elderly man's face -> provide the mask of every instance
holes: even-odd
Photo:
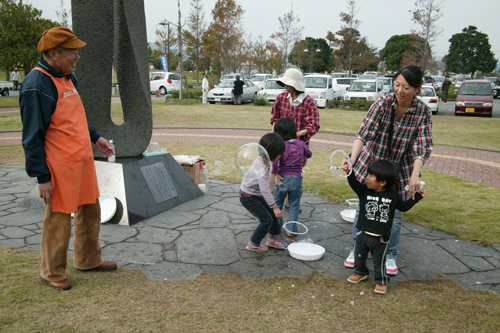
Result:
[[[75,71],[76,67],[76,63],[80,58],[78,53],[78,49],[64,49],[64,51],[60,53],[56,51],[52,54],[52,58],[55,63],[54,69],[63,73],[63,75],[68,75]]]

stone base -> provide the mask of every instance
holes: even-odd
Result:
[[[131,225],[166,211],[204,195],[204,194],[169,153],[145,158],[118,158],[114,164],[103,160],[96,160],[95,163],[100,193],[108,193],[115,197],[117,202],[117,211],[108,224]],[[153,165],[160,162],[166,169],[177,195],[169,199],[157,203],[152,193],[142,172],[141,168]],[[45,210],[45,205],[39,196],[38,187],[36,185],[20,205],[25,208]],[[153,177],[162,175],[153,173]]]

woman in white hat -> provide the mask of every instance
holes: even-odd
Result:
[[[303,84],[303,75],[298,69],[288,69],[283,76],[276,82],[285,87],[286,91],[280,94],[273,105],[272,110],[271,124],[274,129],[274,123],[279,119],[285,117],[291,117],[295,121],[297,128],[297,139],[301,140],[309,147],[310,138],[318,132],[320,127],[319,122],[319,113],[317,108],[313,99],[305,93],[305,87]]]

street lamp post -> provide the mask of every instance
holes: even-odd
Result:
[[[167,33],[167,67],[169,63],[170,64],[169,54],[170,54],[169,48],[170,44],[169,41],[170,37],[169,28],[170,22],[162,22],[158,24],[164,26],[166,25],[168,30]]]
[[[321,50],[319,48],[319,44],[317,43],[309,43],[307,44],[306,45],[306,50],[305,48],[304,52],[309,52],[309,50],[307,48],[308,46],[310,50],[311,48],[310,59],[310,68],[309,72],[312,73],[313,71],[313,61],[314,53],[311,51],[315,48],[316,48],[316,52],[321,52]]]

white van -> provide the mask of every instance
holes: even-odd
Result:
[[[326,101],[331,100],[337,99],[341,95],[340,91],[334,91],[332,84],[332,79],[331,75],[312,74],[304,76],[303,82],[307,95],[314,99],[317,106],[322,108],[326,107]]]
[[[347,91],[344,97],[344,100],[351,100],[360,99],[374,101],[380,97],[384,95],[384,88],[383,81],[378,79],[359,79],[352,82],[348,92]]]

